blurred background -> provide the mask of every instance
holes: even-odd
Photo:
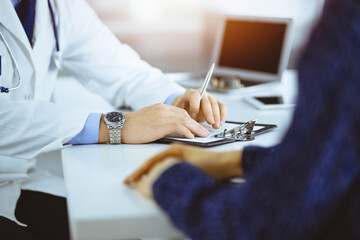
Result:
[[[295,40],[290,59],[289,68],[296,68],[296,62],[312,28],[322,11],[324,0],[87,0],[103,21],[119,39],[122,42],[128,44],[137,51],[144,60],[166,72],[199,72],[206,71],[210,63],[213,51],[213,47],[220,21],[219,17],[223,14],[275,17],[284,17],[293,18],[295,22]]]
[[[223,14],[248,15],[293,18],[295,23],[295,36],[294,45],[290,59],[289,68],[294,68],[300,52],[305,43],[312,28],[322,11],[324,0],[87,0],[102,20],[121,41],[128,44],[136,50],[144,60],[166,72],[207,72],[210,65],[215,40],[220,21],[219,17]],[[77,81],[71,78],[62,78],[62,81],[57,81],[53,99],[59,105],[76,107],[94,112],[101,112],[112,111],[113,107],[100,96],[93,93],[86,89]],[[56,175],[62,176],[60,161],[55,162],[48,159],[60,159],[60,152],[54,152],[52,157],[47,154],[38,157],[38,164]]]

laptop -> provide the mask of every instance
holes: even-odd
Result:
[[[245,16],[223,15],[220,27],[214,49],[212,61],[216,64],[212,82],[207,90],[213,90],[227,92],[247,88],[253,86],[271,82],[280,81],[283,72],[287,67],[292,46],[293,30],[293,23],[292,19],[286,18],[275,18],[263,17]],[[189,85],[191,81],[178,81],[180,84]],[[194,79],[192,80],[192,86],[186,86],[196,88],[199,86],[194,86]],[[203,79],[202,75],[199,79]]]

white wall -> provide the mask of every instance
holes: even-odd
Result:
[[[265,16],[290,17],[294,19],[296,28],[294,47],[291,58],[290,67],[294,66],[300,50],[306,40],[314,21],[321,11],[324,0],[88,0],[104,21],[117,36],[120,40],[129,44],[149,63],[167,72],[180,71],[204,71],[208,66],[216,31],[218,20],[217,16],[223,13],[232,14]]]

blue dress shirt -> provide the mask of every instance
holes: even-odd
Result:
[[[69,141],[68,140],[67,144],[93,144],[98,143],[99,137],[99,126],[102,113],[90,113],[88,117],[82,130],[73,138]]]
[[[165,100],[164,104],[171,105],[172,105],[175,99],[179,96],[183,94],[183,92],[177,92],[172,94]]]
[[[17,8],[17,7],[19,4],[21,0],[11,0],[12,3],[15,8]]]

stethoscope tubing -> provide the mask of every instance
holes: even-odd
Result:
[[[10,88],[5,88],[7,87],[0,86],[0,93],[9,93],[7,92],[12,91],[18,89],[21,85],[21,77],[19,72],[19,68],[17,62],[13,53],[4,36],[0,30],[0,37],[3,41],[10,54],[10,56],[14,65],[15,69],[14,70],[15,75],[17,75],[18,79],[18,85],[14,87]]]
[[[15,68],[14,72],[17,76],[19,80],[18,81],[18,85],[14,87],[10,88],[4,87],[5,86],[0,86],[0,93],[8,93],[11,91],[18,89],[21,85],[21,78],[18,65],[15,57],[13,53],[4,36],[0,30],[0,37],[4,43],[9,52],[13,62]],[[60,50],[58,34],[57,28],[55,20],[55,15],[50,0],[48,0],[48,5],[50,13],[52,24],[54,34],[56,45],[56,56],[59,57],[60,55]]]

